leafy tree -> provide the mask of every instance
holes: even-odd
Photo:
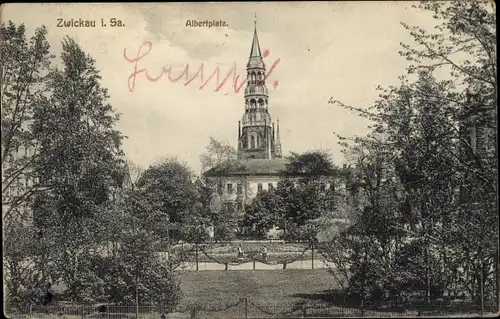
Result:
[[[1,114],[2,123],[1,128],[2,136],[1,140],[2,150],[1,156],[2,166],[2,192],[3,204],[2,209],[7,208],[3,213],[3,217],[8,217],[14,211],[20,213],[19,209],[27,204],[29,199],[37,189],[36,183],[34,183],[32,174],[33,164],[36,158],[40,140],[46,136],[34,136],[30,130],[33,117],[33,107],[44,99],[43,93],[45,90],[44,81],[48,74],[52,56],[49,52],[50,46],[46,39],[47,32],[44,26],[36,29],[34,36],[28,41],[26,37],[24,24],[17,26],[10,20],[6,27],[3,23],[0,29],[1,48],[0,53],[0,65],[2,73],[1,98],[2,109]],[[19,193],[9,192],[14,186]],[[25,179],[31,179],[30,183],[25,182]]]
[[[39,252],[42,254],[39,267],[46,267],[47,262],[55,267],[53,277],[60,277],[68,289],[70,297],[75,301],[87,299],[85,287],[80,278],[87,276],[88,269],[86,261],[103,245],[103,230],[97,218],[108,206],[113,189],[120,186],[120,170],[123,163],[120,147],[122,135],[113,128],[118,118],[111,106],[106,102],[108,98],[107,91],[99,85],[100,77],[94,60],[83,52],[79,45],[72,38],[65,38],[62,42],[62,70],[56,69],[50,75],[48,98],[34,107],[32,132],[36,136],[43,136],[34,169],[42,187],[51,187],[50,192],[36,197],[33,206],[35,223],[40,230],[40,241],[50,244]]]
[[[321,150],[317,151],[310,151],[300,154],[292,152],[290,156],[286,157],[288,163],[286,164],[285,175],[294,178],[300,177],[305,183],[319,182],[322,177],[329,176],[334,172],[334,166],[331,159],[331,155],[324,151]]]
[[[351,145],[343,144],[348,150],[356,150],[356,165],[366,158],[365,154],[381,154],[380,160],[368,158],[368,162],[376,170],[366,169],[371,166],[361,166],[360,177],[367,197],[360,207],[366,215],[360,214],[360,221],[372,224],[380,217],[384,217],[372,228],[388,238],[369,242],[380,244],[394,242],[395,246],[387,256],[404,256],[414,251],[418,267],[409,271],[403,257],[397,257],[395,261],[380,259],[377,267],[382,266],[390,281],[386,285],[403,288],[418,282],[428,302],[443,291],[450,293],[458,288],[479,302],[479,286],[485,286],[486,298],[493,298],[494,271],[498,237],[498,215],[494,214],[497,179],[496,158],[493,154],[496,142],[490,131],[495,128],[496,82],[496,51],[495,17],[486,2],[425,2],[416,7],[433,12],[435,20],[441,22],[433,32],[404,24],[416,41],[412,46],[404,44],[401,53],[411,62],[407,73],[417,76],[413,83],[403,76],[401,85],[383,90],[374,106],[367,110],[338,104],[374,121],[372,134],[364,138],[355,138]],[[389,189],[380,186],[395,184],[394,198],[387,196]],[[385,177],[374,185],[366,182],[380,174]],[[447,80],[437,80],[437,70],[450,76]],[[365,279],[359,276],[351,280],[352,285],[358,285]],[[378,237],[362,226],[360,234]],[[476,132],[476,137],[467,134],[468,130]]]
[[[276,190],[279,206],[276,210],[280,221],[280,226],[284,231],[285,237],[300,239],[316,240],[316,236],[318,229],[318,219],[333,209],[335,198],[334,193],[326,190],[322,190],[320,186],[322,182],[327,181],[334,184],[337,176],[337,172],[336,168],[332,162],[330,154],[325,151],[311,151],[301,154],[293,153],[288,157],[283,180],[279,182]]]
[[[174,158],[170,158],[161,161],[151,166],[143,172],[137,183],[137,187],[142,190],[152,203],[158,203],[161,207],[155,216],[148,217],[153,220],[158,233],[165,238],[170,238],[172,243],[176,242],[184,238],[193,226],[199,225],[199,211],[195,205],[197,201],[198,197],[196,186],[192,180],[193,176],[189,167],[185,164],[180,162]]]
[[[94,293],[102,292],[104,299],[123,304],[135,304],[138,298],[139,304],[158,304],[174,306],[178,303],[181,295],[179,283],[173,269],[169,267],[170,257],[166,264],[160,260],[159,253],[165,245],[165,238],[163,233],[158,231],[158,217],[162,215],[162,206],[160,202],[151,201],[143,189],[129,191],[122,205],[122,217],[119,222],[121,227],[120,247],[115,257],[105,257],[100,261],[108,267],[100,266],[101,272],[98,277],[102,280],[102,286],[96,285],[94,289],[99,288]]]
[[[243,223],[250,229],[249,233],[258,238],[265,238],[266,233],[275,225],[277,224],[278,219],[275,213],[276,205],[276,198],[277,194],[273,191],[263,191],[257,195],[251,205],[247,206]]]
[[[244,224],[240,225],[239,215],[243,213],[241,208],[244,204],[245,198],[249,198],[250,189],[245,178],[238,181],[243,186],[242,189],[246,190],[247,194],[238,194],[236,201],[224,195],[223,189],[228,181],[227,173],[245,168],[237,160],[237,151],[225,141],[220,141],[211,137],[206,152],[200,156],[202,167],[202,180],[204,185],[211,190],[211,204],[209,208],[211,212],[210,223],[214,228],[216,240],[229,240],[235,237],[238,232],[242,230],[240,226],[245,226]]]
[[[37,28],[31,38],[27,40],[25,25],[15,25],[11,20],[7,25],[2,23],[0,30],[1,106],[1,134],[2,190],[2,220],[4,235],[4,269],[6,273],[5,280],[7,292],[7,306],[15,307],[37,299],[37,289],[40,285],[42,274],[34,268],[32,254],[37,250],[37,239],[33,228],[29,223],[32,217],[29,205],[33,195],[42,190],[33,178],[33,165],[38,155],[39,141],[44,137],[32,135],[31,126],[33,115],[33,107],[43,99],[44,81],[49,71],[50,61],[52,56],[49,52],[50,46],[46,39],[47,32],[44,26]]]
[[[202,164],[202,172],[204,172],[211,168],[213,168],[232,160],[236,160],[237,156],[236,150],[225,141],[221,141],[214,138],[210,137],[209,143],[207,147],[206,146],[207,151],[199,157]]]
[[[259,194],[247,208],[244,222],[247,227],[256,231],[256,235],[261,236],[269,229],[275,226],[284,231],[284,237],[290,240],[315,240],[320,224],[319,219],[333,209],[335,205],[335,196],[333,191],[322,190],[320,186],[322,182],[327,180],[331,183],[335,183],[336,171],[328,153],[321,151],[315,151],[302,154],[291,153],[284,171],[284,177],[279,181],[275,190]]]

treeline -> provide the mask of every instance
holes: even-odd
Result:
[[[126,304],[158,304],[175,306],[181,297],[179,283],[173,271],[172,258],[165,261],[158,252],[167,252],[170,245],[182,238],[189,241],[202,240],[206,233],[203,226],[208,215],[208,192],[205,186],[194,181],[190,168],[175,159],[165,159],[143,170],[126,160],[121,147],[124,136],[115,129],[119,116],[108,102],[107,90],[100,85],[100,76],[93,59],[71,38],[63,38],[60,67],[56,67],[44,27],[38,28],[33,37],[27,39],[24,25],[16,25],[11,22],[0,28],[1,44],[2,98],[2,213],[4,236],[4,258],[6,305],[11,308],[43,303],[49,282],[65,288],[55,299],[79,303],[108,302]]]
[[[346,156],[356,168],[356,186],[352,194],[357,200],[349,227],[336,235],[326,248],[331,259],[336,261],[338,271],[336,275],[347,291],[362,303],[381,303],[389,301],[404,303],[414,300],[429,302],[440,299],[464,299],[482,303],[498,304],[498,272],[497,139],[496,111],[497,105],[496,32],[495,8],[488,2],[445,2],[429,1],[413,7],[431,12],[436,20],[437,26],[432,32],[403,24],[415,41],[413,45],[402,44],[401,55],[409,61],[408,74],[401,77],[401,84],[381,90],[379,98],[373,106],[366,108],[351,107],[337,101],[338,106],[351,110],[372,121],[372,131],[368,136],[349,139],[339,136]]]

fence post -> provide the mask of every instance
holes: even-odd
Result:
[[[255,257],[253,260],[253,270],[255,270],[256,264]]]
[[[311,246],[311,257],[312,265],[312,269],[314,269],[314,243],[312,243]]]
[[[199,269],[198,260],[198,243],[196,243],[195,253],[196,259],[196,271],[200,270]]]
[[[284,263],[283,264],[283,269],[286,269],[286,265],[288,264]]]
[[[83,305],[81,308],[81,318],[84,319],[84,312],[85,310]]]
[[[245,319],[249,318],[248,317],[248,298],[245,297],[244,301],[245,307]]]
[[[483,269],[483,265],[482,254],[480,254],[480,309],[481,307],[480,313],[481,317],[483,317],[484,309],[484,286]]]
[[[302,308],[302,318],[306,318],[307,316],[307,310],[305,305],[303,305]]]

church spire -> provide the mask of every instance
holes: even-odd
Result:
[[[250,56],[246,68],[247,72],[246,87],[244,92],[245,106],[245,110],[241,122],[241,132],[238,138],[238,158],[244,158],[249,159],[253,158],[260,159],[270,159],[274,158],[275,149],[274,134],[272,127],[272,119],[269,113],[269,101],[268,90],[265,83],[266,73],[266,68],[258,39],[256,25],[256,17],[255,15],[254,26],[254,33],[252,43]]]
[[[277,130],[276,134],[275,149],[275,157],[281,158],[282,156],[282,150],[280,138],[279,127],[279,119],[277,119]]]
[[[252,45],[251,49],[250,58],[253,57],[262,57],[262,56],[258,39],[256,26],[257,20],[256,14],[255,13],[254,28],[254,32]]]

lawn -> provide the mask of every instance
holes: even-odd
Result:
[[[219,271],[204,271],[200,272],[192,271],[185,272],[180,274],[181,286],[184,295],[182,303],[198,302],[203,303],[226,303],[247,297],[251,301],[260,302],[295,303],[305,298],[309,295],[315,295],[323,293],[327,290],[335,287],[335,281],[332,275],[325,269],[287,269],[285,270],[261,270]]]

